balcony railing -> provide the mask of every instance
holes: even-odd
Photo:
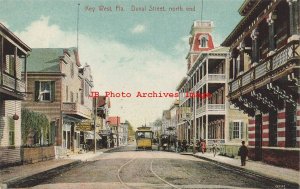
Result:
[[[3,73],[2,78],[2,86],[12,90],[14,90],[18,93],[24,93],[25,91],[25,84],[22,80],[18,79],[16,79],[12,76],[6,73]],[[0,87],[1,85],[1,77],[0,79]]]
[[[226,77],[225,78],[225,74],[208,74],[207,80],[210,81],[225,81]]]
[[[225,111],[225,104],[207,104],[203,106],[196,109],[196,114],[198,115],[204,113],[206,111],[206,107],[208,111]]]
[[[208,104],[208,111],[224,111],[225,109],[225,104]]]
[[[280,67],[286,64],[291,59],[297,57],[295,56],[299,56],[296,51],[298,45],[296,41],[292,41],[284,47],[280,49],[272,55],[268,57],[264,60],[260,62],[257,66],[253,67],[243,74],[234,79],[233,81],[229,82],[229,93],[235,92],[238,88],[248,85],[249,83],[266,75],[270,73]]]
[[[62,106],[62,111],[66,114],[71,114],[75,116],[75,117],[84,118],[91,118],[91,110],[88,108],[80,104],[76,103],[68,102],[64,102]]]

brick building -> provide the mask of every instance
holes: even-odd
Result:
[[[230,47],[231,55],[229,59],[230,63],[230,73],[229,92],[228,96],[231,103],[250,116],[248,127],[250,158],[281,166],[299,169],[300,126],[299,75],[299,59],[300,49],[299,45],[300,23],[299,17],[300,7],[300,0],[267,0],[263,1],[255,0],[245,0],[239,10],[240,15],[244,16],[234,29],[222,44],[224,46]]]

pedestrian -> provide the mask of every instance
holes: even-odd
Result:
[[[184,139],[182,143],[183,148],[184,149],[182,150],[187,152],[187,141],[185,140]]]
[[[175,146],[175,151],[177,154],[178,150],[178,141],[175,137],[174,148]]]
[[[178,152],[182,152],[183,150],[182,149],[181,140],[178,140]]]
[[[241,156],[241,166],[245,166],[246,160],[247,155],[248,157],[248,149],[245,145],[245,141],[242,141],[242,146],[239,148],[238,155]]]
[[[205,140],[201,140],[201,144],[200,142],[201,146],[201,153],[202,151],[203,155],[206,150],[206,145]]]
[[[212,146],[213,153],[215,158],[216,152],[217,154],[218,144],[216,140],[215,139]]]

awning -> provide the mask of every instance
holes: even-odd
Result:
[[[92,131],[85,131],[84,134],[85,139],[92,139],[93,141],[94,137],[94,132]],[[96,132],[96,140],[98,140],[102,139]]]

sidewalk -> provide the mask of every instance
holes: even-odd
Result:
[[[53,172],[63,170],[81,163],[81,162],[86,161],[92,161],[99,156],[105,152],[110,150],[112,149],[101,149],[97,151],[95,155],[92,151],[86,153],[80,154],[73,154],[69,156],[60,157],[59,159],[50,160],[36,163],[10,167],[5,168],[0,170],[0,189],[5,188],[6,188],[6,184],[11,185],[9,184],[14,184],[20,182],[22,182],[28,178],[40,175],[48,171],[52,171]]]
[[[246,162],[246,166],[241,166],[240,167],[241,163],[240,159],[232,158],[231,158],[224,156],[216,155],[214,158],[213,153],[207,153],[203,154],[201,153],[197,153],[193,156],[208,160],[233,166],[239,169],[243,169],[264,176],[282,180],[294,183],[298,183],[300,186],[300,172],[292,169],[284,168],[271,165],[259,161],[255,161],[247,160]]]

